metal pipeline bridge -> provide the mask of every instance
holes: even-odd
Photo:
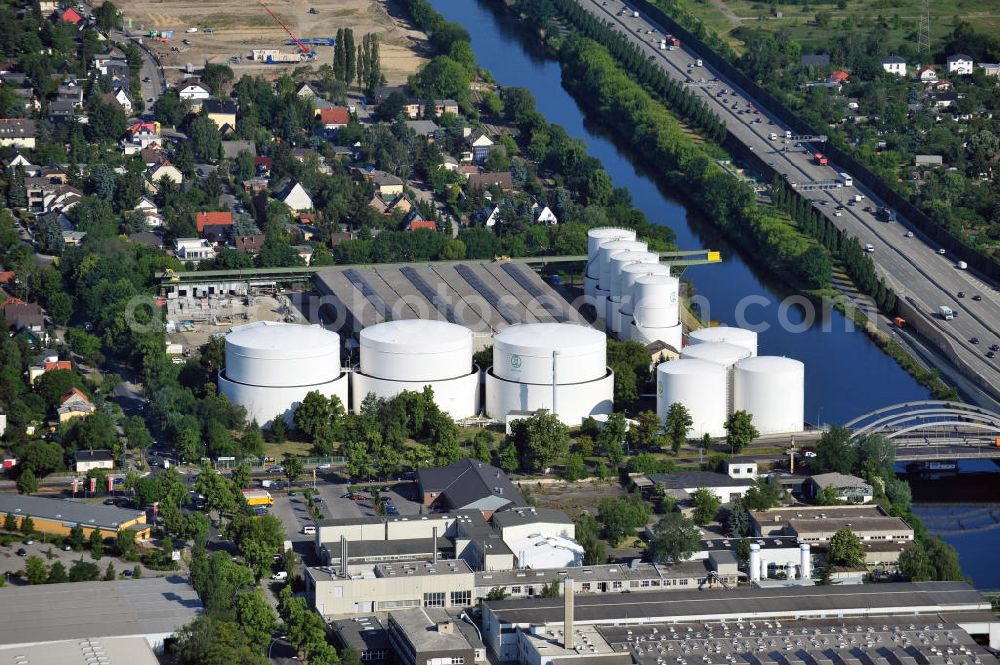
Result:
[[[844,426],[852,431],[852,440],[871,434],[881,435],[897,443],[897,459],[901,461],[931,459],[1000,458],[1000,414],[974,405],[956,402],[929,400],[902,403],[877,409],[848,421]]]

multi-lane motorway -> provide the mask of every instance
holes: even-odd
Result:
[[[1000,401],[1000,351],[993,359],[986,357],[992,344],[1000,344],[1000,292],[982,276],[957,268],[955,258],[943,253],[903,218],[895,223],[877,221],[874,211],[883,204],[869,190],[856,186],[802,193],[814,201],[818,209],[839,227],[873,247],[872,257],[882,276],[901,298],[910,298],[931,324],[944,334],[958,355],[984,379],[993,399]],[[578,0],[584,8],[625,34],[670,76],[688,85],[726,124],[729,131],[788,181],[800,187],[809,183],[838,180],[839,169],[833,164],[821,167],[812,160],[812,150],[821,151],[821,146],[800,145],[784,139],[786,128],[764,107],[707,66],[693,66],[701,56],[684,45],[674,50],[660,50],[659,43],[666,36],[663,28],[641,13],[637,19],[621,0]],[[941,320],[937,313],[943,304],[955,311],[957,316],[951,321]],[[866,197],[856,205],[847,205],[848,198],[858,194]]]

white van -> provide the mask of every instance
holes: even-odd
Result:
[[[315,535],[316,531],[315,525],[307,525],[302,527],[302,533],[305,535]]]
[[[870,244],[865,244],[864,249],[867,252],[871,253],[875,251],[874,245]]]
[[[695,64],[695,66],[699,67],[703,66],[703,62],[702,59],[696,59]]]

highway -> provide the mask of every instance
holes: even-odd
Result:
[[[816,207],[838,227],[873,247],[872,257],[880,274],[901,299],[908,299],[950,343],[958,356],[978,373],[989,387],[983,391],[995,406],[1000,403],[1000,351],[994,360],[986,357],[989,347],[1000,342],[1000,291],[983,276],[956,268],[954,256],[939,254],[938,248],[902,218],[896,223],[879,222],[873,213],[882,203],[864,188],[854,186],[801,193],[813,200]],[[688,85],[724,122],[732,134],[791,183],[801,186],[812,182],[839,180],[839,169],[833,164],[821,166],[813,162],[811,146],[784,140],[787,128],[754,99],[748,97],[708,66],[692,66],[700,56],[684,44],[672,51],[659,49],[659,40],[665,37],[664,29],[644,15],[634,18],[631,9],[619,16],[626,6],[619,0],[578,0],[583,7],[625,34],[671,77]],[[945,321],[936,315],[943,304],[956,312],[954,320]],[[847,199],[857,193],[866,197],[855,205],[847,205]],[[772,132],[777,134],[775,141],[768,138]],[[748,111],[749,102],[758,113]]]

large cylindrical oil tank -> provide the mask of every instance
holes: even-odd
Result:
[[[662,328],[670,328],[679,324],[679,280],[669,275],[660,274],[637,277],[632,288],[633,314],[636,325],[645,328],[655,329]]]
[[[609,227],[597,227],[588,230],[588,257],[584,283],[585,295],[591,298],[595,296],[599,278],[599,264],[597,263],[598,251],[602,244],[615,240],[633,240],[637,237],[634,230],[625,228]]]
[[[473,333],[466,327],[444,321],[420,319],[406,319],[386,322],[364,328],[360,334],[360,373],[381,379],[407,381],[429,381],[449,379],[468,374],[472,367]]]
[[[720,342],[743,347],[750,351],[752,356],[757,356],[758,337],[756,332],[741,328],[726,326],[699,328],[689,333],[689,344],[693,345]]]
[[[292,386],[325,383],[339,376],[341,370],[340,355],[340,336],[317,325],[301,325],[267,321],[261,321],[235,327],[225,336],[225,374],[230,380],[252,385],[273,386]]]
[[[693,421],[690,435],[694,438],[708,434],[713,437],[725,436],[724,426],[727,415],[727,369],[721,365],[697,359],[681,359],[662,363],[656,367],[657,395],[657,414],[663,423],[672,403],[681,403],[686,407]]]
[[[553,380],[553,351],[558,351],[557,374],[558,383],[580,383],[601,378],[606,372],[606,334],[586,326],[568,323],[531,323],[511,326],[494,335],[493,356],[493,371],[498,377],[511,381],[538,384],[551,384]]]
[[[670,266],[662,263],[634,263],[622,267],[621,272],[622,305],[621,312],[623,316],[630,317],[634,314],[634,283],[640,277],[650,275],[670,275]]]
[[[733,380],[733,409],[747,411],[752,414],[754,425],[761,434],[789,433],[802,431],[804,422],[804,366],[802,362],[790,358],[771,356],[758,356],[741,360],[735,364]]]
[[[686,346],[681,351],[681,358],[698,359],[708,361],[727,367],[731,367],[741,360],[751,357],[750,351],[743,347],[721,342],[713,342]]]
[[[641,263],[651,265],[657,263],[659,257],[656,253],[630,250],[624,250],[613,254],[610,258],[610,296],[606,301],[606,309],[604,317],[609,330],[619,336],[623,329],[621,311],[625,297],[623,293],[623,276],[622,269],[630,264]]]
[[[635,240],[615,240],[610,242],[602,243],[598,251],[597,260],[599,270],[598,285],[598,289],[610,295],[611,273],[611,256],[621,251],[627,250],[644,252],[648,250],[646,242]]]

